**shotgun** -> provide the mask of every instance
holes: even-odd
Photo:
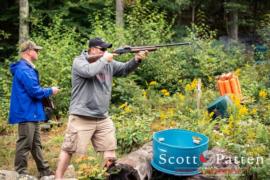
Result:
[[[140,51],[149,51],[149,52],[158,50],[160,48],[167,47],[180,46],[187,45],[191,45],[191,43],[189,42],[182,42],[180,43],[174,43],[158,45],[148,46],[126,46],[115,49],[112,53],[120,55],[128,53],[136,53]],[[91,55],[90,54],[89,59],[90,62],[98,59],[104,55]]]

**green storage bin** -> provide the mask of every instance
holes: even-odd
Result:
[[[254,56],[256,64],[259,64],[264,63],[262,62],[266,60],[267,50],[268,52],[268,47],[265,45],[256,45],[255,48],[255,52]]]
[[[228,117],[229,116],[228,111],[228,106],[232,106],[233,105],[232,101],[229,97],[225,95],[226,96],[222,96],[217,99],[210,104],[207,108],[207,109],[209,113],[214,112],[213,118],[215,119],[218,116],[224,117]]]

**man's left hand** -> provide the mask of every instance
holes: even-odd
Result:
[[[148,55],[148,51],[147,50],[145,51],[139,51],[139,52],[135,54],[135,60],[137,61],[141,61],[145,59],[146,59],[147,55]]]

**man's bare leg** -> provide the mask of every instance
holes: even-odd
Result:
[[[68,152],[61,150],[59,157],[59,159],[56,172],[55,175],[55,179],[58,180],[63,179],[64,172],[65,172],[70,162],[72,156],[73,155],[68,153]]]
[[[109,168],[113,163],[114,165],[114,163],[116,159],[116,155],[115,150],[110,150],[112,151],[104,151],[103,154],[104,163],[104,167]]]

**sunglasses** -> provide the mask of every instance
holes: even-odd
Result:
[[[108,48],[103,48],[95,47],[101,50],[102,51],[106,51],[107,49]]]
[[[38,53],[40,51],[37,49],[30,49]]]

